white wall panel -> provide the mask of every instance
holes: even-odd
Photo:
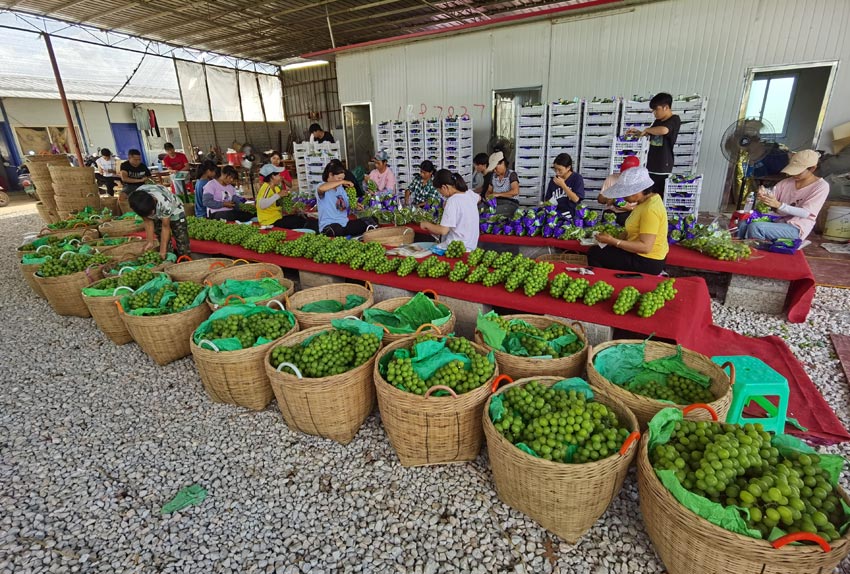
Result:
[[[702,209],[716,209],[720,203],[728,166],[720,151],[720,136],[737,118],[748,68],[845,59],[850,58],[850,0],[668,0],[636,5],[632,10],[514,25],[337,56],[341,103],[372,101],[374,120],[395,119],[399,108],[441,95],[445,102],[423,102],[429,105],[485,104],[487,113],[469,110],[476,123],[476,148],[482,151],[489,137],[493,89],[543,85],[545,99],[624,95],[648,95],[662,90],[677,94],[699,93],[710,98],[699,168],[705,175]],[[831,145],[831,128],[850,120],[850,73],[844,60],[838,67],[818,147],[825,150]]]

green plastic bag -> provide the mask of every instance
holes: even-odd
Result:
[[[504,341],[507,334],[505,330],[497,323],[492,319],[499,316],[492,311],[484,315],[479,312],[476,323],[476,328],[481,334],[482,338],[487,345],[495,349],[504,349]]]
[[[259,301],[270,299],[283,293],[287,290],[278,280],[271,278],[265,278],[256,280],[237,280],[227,279],[223,283],[210,287],[209,292],[209,301],[218,306],[224,305],[228,297],[233,296],[238,296],[246,303],[255,303]]]
[[[345,305],[335,300],[322,300],[309,303],[300,308],[300,311],[311,313],[319,313],[324,314],[331,313],[335,313],[354,308],[363,304],[367,300],[364,297],[352,294],[347,296]]]
[[[291,326],[295,324],[295,318],[289,311],[273,309],[268,307],[248,304],[244,305],[228,305],[217,310],[194,331],[193,340],[196,345],[216,351],[231,351],[244,349],[239,338],[231,338],[209,339],[207,335],[212,327],[214,321],[227,318],[234,315],[251,316],[257,314],[264,314],[285,315],[289,321]],[[260,346],[270,341],[260,337],[253,346]]]
[[[488,412],[492,422],[496,422],[500,421],[506,412],[504,405],[504,399],[501,393],[492,397],[488,408]]]
[[[439,327],[451,320],[451,311],[444,305],[435,302],[422,293],[418,293],[409,301],[392,312],[371,308],[364,311],[364,321],[385,326],[390,333],[397,334],[406,334],[413,333],[421,326],[429,323]]]
[[[348,318],[341,319],[335,319],[331,321],[331,325],[337,329],[347,331],[351,333],[359,335],[370,334],[374,335],[381,339],[383,338],[384,330],[380,327],[358,319]]]
[[[169,502],[162,506],[161,510],[161,514],[167,514],[176,512],[186,507],[199,504],[206,499],[207,491],[196,484],[191,486],[181,489]]]
[[[634,344],[621,344],[612,346],[601,351],[594,357],[594,366],[603,377],[616,384],[621,386],[633,379],[643,369],[645,346],[644,342]]]

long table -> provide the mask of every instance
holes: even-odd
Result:
[[[786,305],[789,322],[796,323],[804,322],[808,316],[815,293],[815,279],[810,267],[801,250],[792,255],[781,254],[764,251],[755,251],[750,259],[742,261],[721,261],[692,250],[673,244],[670,248],[666,263],[670,266],[790,281]],[[586,253],[589,248],[578,241],[538,237],[523,237],[488,234],[482,234],[479,239],[479,243],[487,243],[535,247],[545,247]],[[418,233],[427,233],[416,225],[410,225]]]
[[[535,314],[552,314],[576,320],[601,324],[676,341],[686,346],[692,343],[702,327],[712,324],[710,297],[704,279],[694,277],[676,279],[677,296],[650,318],[640,318],[634,313],[616,315],[613,311],[613,299],[590,307],[580,302],[572,303],[551,297],[546,290],[528,298],[520,289],[510,294],[503,286],[488,287],[450,281],[446,278],[420,278],[415,272],[405,277],[392,273],[381,275],[369,271],[353,270],[348,265],[316,263],[308,259],[288,257],[272,254],[259,254],[238,246],[226,245],[211,241],[191,240],[191,248],[193,252],[256,260],[276,264],[282,267],[375,283],[412,291],[431,289],[443,296]],[[638,279],[618,279],[613,270],[595,269],[595,275],[586,277],[592,282],[603,280],[614,286],[617,292],[627,285],[634,285],[642,292],[652,290],[663,278],[645,275]],[[564,271],[565,264],[556,263],[552,276]],[[572,277],[579,277],[579,273],[567,272]]]

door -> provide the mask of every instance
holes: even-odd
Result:
[[[784,145],[793,151],[815,147],[820,136],[824,114],[827,108],[837,61],[775,67],[753,68],[748,71],[739,118],[756,118],[767,122],[772,128],[762,133],[773,141]]]
[[[542,101],[542,86],[534,88],[524,88],[494,91],[493,117],[490,143],[487,152],[492,154],[494,146],[498,145],[505,151],[509,161],[512,165],[514,157],[514,149],[517,112],[522,105]]]
[[[366,167],[375,153],[372,126],[371,103],[343,105],[344,140],[347,166],[351,171],[360,166]]]
[[[143,162],[148,164],[141,136],[135,123],[110,123],[116,146],[115,154],[122,160],[127,160],[129,149],[134,149],[139,150],[142,154]]]

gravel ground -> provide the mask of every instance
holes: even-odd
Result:
[[[286,572],[558,572],[580,574],[663,572],[638,513],[636,481],[633,472],[605,516],[573,547],[497,500],[485,456],[467,465],[410,469],[400,467],[374,414],[348,447],[288,431],[275,405],[260,414],[209,402],[190,358],[159,368],[133,344],[116,348],[96,328],[92,320],[57,317],[45,302],[37,299],[21,279],[12,251],[24,233],[40,228],[37,216],[2,217],[3,234],[0,238],[0,280],[3,352],[0,356],[0,465],[0,572]],[[850,332],[850,290],[819,289],[809,323],[800,325],[714,306],[717,324],[757,335],[776,334],[787,339],[844,423],[850,425],[848,386],[828,339],[828,332]],[[200,505],[163,517],[158,510],[182,487],[197,483],[209,490],[208,498]],[[850,456],[850,446],[829,449]]]

